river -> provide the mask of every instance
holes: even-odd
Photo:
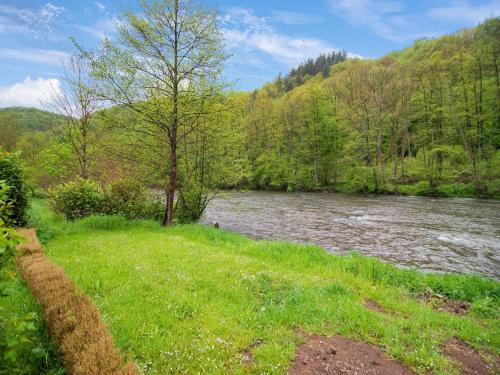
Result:
[[[403,267],[413,267],[428,271],[467,273],[477,273],[500,280],[500,201],[462,198],[442,198],[337,194],[324,193],[223,192],[210,202],[202,219],[204,223],[218,222],[221,228],[245,234],[258,239],[278,239],[319,245],[334,253],[346,254],[353,250],[388,261]]]

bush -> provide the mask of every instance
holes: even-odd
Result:
[[[13,154],[0,150],[0,181],[4,181],[5,184],[10,187],[8,190],[6,199],[10,206],[10,209],[8,213],[4,215],[3,219],[6,225],[10,227],[15,227],[24,226],[26,223],[26,216],[28,205],[28,201],[27,190],[25,185],[23,171],[17,154]]]
[[[346,176],[345,180],[343,184],[343,190],[350,193],[367,193],[376,192],[374,181],[374,172],[372,168],[359,166],[357,167],[350,167],[346,172]]]
[[[471,183],[467,184],[459,183],[455,183],[453,184],[449,184],[441,185],[437,187],[437,191],[438,195],[446,197],[473,197],[477,196],[476,187]]]
[[[156,200],[151,200],[151,199],[143,206],[142,217],[144,219],[150,219],[159,222],[163,220],[165,212],[165,208],[164,204],[160,201]]]
[[[396,188],[396,192],[403,195],[418,196],[424,196],[429,195],[431,191],[429,185],[430,184],[426,181],[419,181],[418,183],[411,185],[398,185]]]
[[[78,179],[58,186],[49,191],[55,210],[64,215],[67,219],[72,220],[78,219],[95,214],[110,215],[119,215],[127,219],[151,219],[159,221],[163,218],[164,207],[161,202],[153,200],[144,186],[133,180],[119,180],[112,183],[103,191],[95,181]]]
[[[192,185],[194,186],[184,187],[179,191],[179,196],[175,212],[175,217],[179,223],[189,223],[197,221],[202,215],[208,203],[208,190],[198,185]]]
[[[134,180],[122,179],[111,183],[108,187],[106,197],[106,213],[111,214],[118,214],[130,219],[137,219],[142,217],[143,207],[149,198],[146,189],[138,182]]]
[[[138,181],[129,179],[122,179],[113,182],[108,186],[105,205],[107,214],[117,214],[129,219],[148,219],[161,220],[164,211],[162,202],[152,200],[146,188]]]
[[[55,210],[63,214],[67,219],[72,220],[78,219],[87,216],[98,213],[103,213],[103,207],[104,197],[102,191],[96,182],[89,180],[85,180],[81,178],[77,178],[76,180],[59,185],[49,191]]]

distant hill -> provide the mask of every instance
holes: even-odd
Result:
[[[0,146],[10,151],[14,149],[18,141],[24,134],[50,131],[58,126],[65,117],[48,111],[46,111],[34,108],[18,107],[11,107],[7,108],[0,108]]]

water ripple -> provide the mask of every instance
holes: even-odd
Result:
[[[280,239],[321,245],[330,251],[344,253],[354,250],[389,261],[401,266],[411,266],[430,271],[477,273],[500,279],[500,201],[469,199],[442,199],[422,197],[375,196],[354,196],[341,194],[248,192],[244,193],[221,193],[208,206],[202,221],[206,223],[218,221],[221,227],[258,238]]]

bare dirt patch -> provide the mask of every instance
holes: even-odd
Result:
[[[480,351],[472,347],[463,341],[456,337],[454,337],[440,346],[444,354],[457,364],[460,369],[460,374],[467,375],[485,375],[500,372],[500,358],[491,353],[487,353],[486,351]],[[488,356],[493,364],[488,363],[484,358]]]
[[[436,310],[441,311],[446,311],[446,312],[458,315],[463,315],[468,313],[470,309],[471,305],[469,302],[463,301],[456,301],[447,299],[441,304],[437,306],[436,305]]]
[[[365,298],[364,301],[364,306],[371,310],[381,313],[388,314],[388,311],[382,306],[377,302],[368,298]]]
[[[247,347],[241,350],[240,349],[240,354],[243,361],[247,366],[249,366],[253,363],[254,359],[252,352],[252,348],[253,349],[259,346],[265,342],[261,339],[258,339],[253,342]]]
[[[432,305],[433,309],[437,311],[444,311],[452,314],[459,315],[465,315],[470,311],[471,305],[470,303],[466,301],[452,300],[440,295],[435,294],[431,295],[427,294],[421,294],[418,298]]]
[[[378,347],[366,343],[353,340],[340,336],[329,338],[321,336],[313,336],[308,342],[302,345],[297,349],[296,356],[289,370],[289,374],[296,374],[300,375],[309,374],[355,374],[378,375],[395,375],[412,374],[409,370],[398,362],[387,357],[383,350]]]

